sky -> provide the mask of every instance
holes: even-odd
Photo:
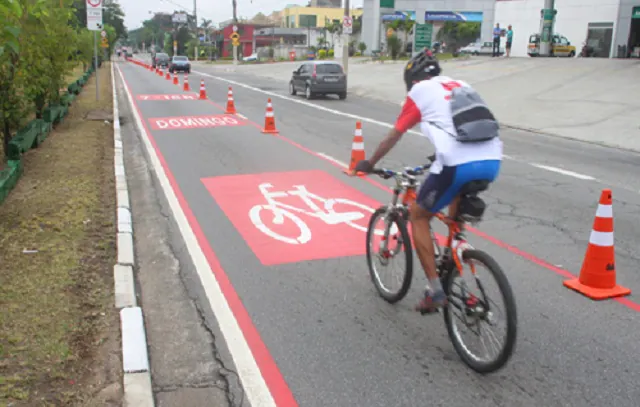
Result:
[[[186,10],[191,13],[193,9],[193,0],[118,0],[125,13],[125,26],[130,30],[141,27],[143,21],[150,18],[156,12],[172,12],[176,10]],[[281,10],[288,4],[306,5],[308,0],[237,0],[237,9],[238,17],[250,18],[259,12],[268,15],[274,11]],[[232,0],[196,0],[199,25],[203,18],[212,20],[215,24],[232,18]],[[357,7],[362,6],[362,0],[351,0],[351,7]]]

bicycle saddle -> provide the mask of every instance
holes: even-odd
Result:
[[[487,190],[489,186],[490,182],[486,180],[475,180],[477,181],[472,181],[463,185],[460,191],[460,195],[475,194]]]

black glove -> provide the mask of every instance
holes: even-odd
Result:
[[[434,162],[436,159],[436,154],[434,153],[433,155],[426,157],[430,160],[428,161]]]
[[[357,164],[354,171],[357,172],[367,173],[371,173],[373,170],[373,165],[367,160],[362,160],[357,163]]]

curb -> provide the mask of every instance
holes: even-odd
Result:
[[[117,264],[114,265],[115,307],[120,310],[120,317],[122,344],[123,384],[124,392],[123,407],[154,407],[154,402],[147,349],[147,343],[142,309],[137,305],[134,276],[135,256],[133,234],[133,226],[125,168],[118,107],[113,60],[111,60],[111,72],[113,99],[114,162],[114,172],[116,180],[117,206]]]

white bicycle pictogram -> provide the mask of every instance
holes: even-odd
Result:
[[[311,231],[308,226],[296,213],[319,219],[328,225],[345,224],[366,233],[368,221],[363,227],[355,222],[365,217],[365,213],[374,214],[374,209],[360,203],[341,198],[324,198],[308,191],[305,185],[294,185],[292,190],[286,191],[269,191],[274,186],[269,183],[261,183],[258,188],[266,200],[267,204],[257,204],[250,209],[249,214],[252,223],[263,233],[277,240],[290,244],[305,244],[311,240]],[[281,226],[286,218],[292,221],[299,230],[299,235],[293,238],[280,235],[269,228],[262,220],[262,210],[272,213],[271,223]],[[307,210],[276,201],[277,198],[283,198],[289,196],[299,197],[310,210]],[[352,211],[339,213],[333,209],[336,204],[348,205],[358,209]],[[375,229],[376,235],[383,236],[384,230]],[[323,208],[317,205],[316,201],[322,203]]]

